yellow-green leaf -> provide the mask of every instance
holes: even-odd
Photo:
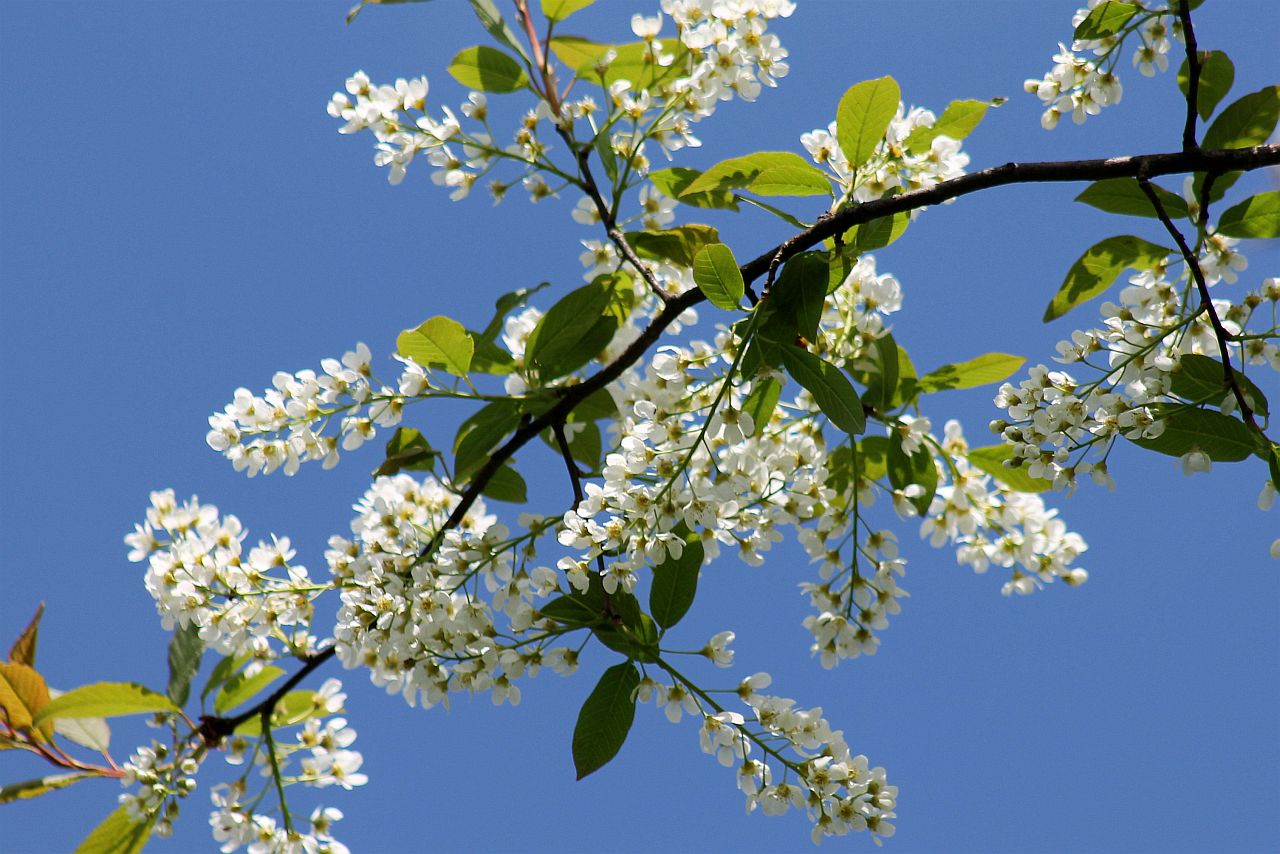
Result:
[[[154,817],[142,822],[135,821],[129,814],[125,807],[121,806],[114,811],[93,830],[80,844],[75,850],[74,854],[138,854],[144,847],[150,835],[154,821]]]
[[[74,689],[48,702],[34,718],[36,724],[63,718],[87,718],[108,717],[153,712],[175,712],[179,709],[165,696],[136,683],[108,682],[99,682]]]
[[[970,449],[965,456],[973,466],[990,475],[1010,489],[1020,492],[1044,492],[1052,489],[1052,480],[1030,476],[1024,466],[1010,467],[1004,465],[1005,461],[1013,459],[1013,447],[1007,443]]]
[[[904,141],[906,149],[915,152],[924,152],[929,150],[934,139],[940,136],[961,140],[968,136],[982,120],[990,102],[970,99],[952,101],[932,126],[919,126]]]
[[[72,784],[95,775],[78,772],[46,776],[0,787],[0,804],[8,803],[16,800],[31,799]]]
[[[713,166],[687,185],[680,195],[681,199],[705,193],[735,189],[745,189],[760,195],[801,196],[831,194],[831,185],[827,175],[793,152],[758,152],[723,161]]]
[[[451,76],[465,87],[492,93],[507,93],[519,90],[527,85],[528,79],[523,68],[512,58],[498,49],[486,46],[472,46],[464,49],[455,55],[447,69]]]
[[[1223,212],[1218,223],[1218,233],[1232,237],[1245,238],[1271,238],[1280,237],[1280,191],[1267,191],[1248,198]]]
[[[930,392],[945,390],[970,388],[1002,381],[1015,373],[1026,360],[1022,357],[1001,353],[988,353],[964,362],[944,365],[919,378],[917,384],[921,391]]]
[[[1280,114],[1280,85],[1271,85],[1242,97],[1226,107],[1209,127],[1205,134],[1202,146],[1208,149],[1244,148],[1264,144],[1274,131]]]
[[[214,706],[217,713],[222,714],[240,705],[255,696],[285,673],[282,669],[269,664],[250,677],[244,672],[238,673],[225,684],[215,698]]]
[[[61,718],[53,722],[54,731],[59,735],[75,743],[90,749],[105,753],[109,747],[111,734],[110,728],[105,719],[100,717],[90,717],[88,718]],[[49,688],[52,700],[62,696],[65,692]]]
[[[596,0],[541,0],[541,8],[544,15],[549,21],[561,21],[578,11],[591,5]]]
[[[50,702],[50,694],[44,678],[32,668],[26,665],[11,663],[0,663],[0,706],[13,729],[34,729],[47,740],[52,738],[53,728],[51,723],[44,723],[41,714]]]
[[[1125,268],[1150,269],[1172,251],[1133,235],[1124,235],[1105,239],[1091,247],[1072,266],[1058,292],[1046,309],[1043,320],[1047,322],[1062,316],[1069,310],[1106,291]]]
[[[700,290],[714,306],[725,310],[736,311],[744,294],[744,280],[738,265],[729,247],[722,243],[715,243],[703,247],[694,258],[693,267],[693,277]]]
[[[8,662],[34,667],[38,634],[39,623],[44,609],[43,601],[38,606],[33,617],[11,646],[8,656]]]
[[[272,728],[279,728],[298,724],[320,713],[320,707],[315,703],[316,692],[309,690],[299,690],[287,693],[276,703],[272,718]],[[235,734],[251,737],[261,734],[261,715],[254,715],[236,727]]]
[[[901,89],[892,77],[886,76],[856,84],[848,89],[840,100],[837,110],[837,138],[842,151],[850,164],[856,168],[864,163],[871,157],[884,135],[899,106]]]
[[[404,331],[397,337],[397,350],[400,355],[410,358],[424,366],[439,365],[452,374],[463,376],[468,372],[474,351],[474,342],[461,323],[444,316],[435,316],[413,329]]]

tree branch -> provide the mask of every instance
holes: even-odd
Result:
[[[1195,133],[1198,105],[1198,95],[1201,67],[1190,10],[1190,0],[1178,0],[1178,13],[1182,24],[1188,72],[1188,82],[1186,96],[1187,110],[1182,138],[1184,151],[1192,151],[1198,148]]]

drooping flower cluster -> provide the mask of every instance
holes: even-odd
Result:
[[[793,809],[804,811],[812,824],[812,840],[869,830],[877,842],[893,835],[898,787],[887,785],[885,768],[870,768],[866,755],[852,755],[842,731],[834,730],[819,708],[797,708],[793,699],[759,693],[773,682],[768,673],[757,673],[741,681],[736,692],[750,711],[750,717],[711,704],[708,698],[676,678],[670,685],[647,678],[642,681],[637,698],[642,702],[653,701],[673,723],[680,721],[683,712],[700,719],[699,738],[701,749],[726,767],[736,767],[738,788],[745,793],[748,813],[758,808],[767,816],[783,815]],[[753,758],[758,749],[762,758]]]
[[[427,708],[445,702],[452,691],[490,692],[495,703],[519,703],[518,677],[536,676],[544,663],[562,673],[572,672],[577,656],[570,650],[548,648],[554,632],[539,640],[538,629],[543,626],[533,604],[558,589],[557,575],[545,566],[526,571],[524,565],[544,524],[529,519],[533,533],[513,538],[478,499],[455,528],[442,528],[460,500],[430,476],[420,483],[406,474],[378,478],[356,506],[351,538],[332,536],[326,556],[342,599],[335,630],[337,654],[345,667],[367,666],[373,682]],[[505,616],[505,628],[495,622],[495,613]]]
[[[1132,63],[1145,77],[1167,71],[1170,36],[1182,40],[1181,24],[1172,8],[1165,6],[1153,10],[1145,8],[1139,0],[1140,10],[1128,19],[1120,31],[1095,39],[1075,40],[1070,49],[1060,43],[1054,66],[1042,79],[1027,79],[1024,84],[1025,91],[1035,94],[1047,107],[1040,122],[1046,130],[1055,128],[1063,114],[1070,114],[1074,123],[1082,124],[1088,116],[1098,115],[1103,107],[1120,103],[1123,92],[1121,81],[1114,72],[1120,49],[1129,33],[1137,32],[1140,43],[1133,54]],[[1073,18],[1073,27],[1078,27],[1103,0],[1090,0],[1087,8],[1078,9]],[[1090,59],[1079,54],[1092,53],[1097,59]]]
[[[203,644],[224,655],[252,655],[258,666],[279,654],[269,641],[282,642],[292,654],[306,654],[314,649],[315,640],[309,633],[314,599],[328,586],[314,584],[304,567],[291,562],[295,553],[288,538],[274,537],[244,552],[246,533],[236,516],[220,516],[216,506],[200,504],[196,497],[178,504],[172,490],[153,492],[145,521],[125,538],[131,562],[148,561],[145,586],[153,598],[166,631],[195,624]]]
[[[839,191],[832,205],[832,211],[852,200],[860,203],[880,198],[892,190],[909,191],[929,188],[940,182],[961,176],[969,163],[969,156],[961,150],[961,142],[946,135],[934,136],[920,151],[908,145],[908,139],[917,129],[933,127],[938,118],[931,111],[915,106],[909,110],[900,101],[896,115],[890,123],[884,138],[866,163],[852,165],[838,142],[836,121],[831,122],[826,129],[816,129],[802,135],[799,139],[816,164],[827,167],[834,175]]]
[[[171,835],[173,821],[179,816],[180,802],[196,789],[195,777],[200,765],[199,759],[187,752],[175,751],[164,743],[153,740],[150,746],[138,748],[128,761],[121,765],[122,772],[121,783],[127,787],[137,786],[137,790],[119,794],[118,800],[135,823],[155,820],[155,832],[161,836]]]

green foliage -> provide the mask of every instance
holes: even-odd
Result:
[[[214,706],[216,713],[222,714],[243,704],[256,696],[284,674],[284,670],[273,665],[267,665],[253,675],[248,675],[246,671],[241,671],[227,681],[215,697]]]
[[[1267,191],[1251,197],[1227,209],[1219,218],[1218,233],[1231,237],[1246,238],[1271,238],[1280,237],[1280,191]]]
[[[681,526],[676,533],[682,533],[685,544],[681,558],[670,558],[653,567],[654,578],[650,591],[649,603],[652,616],[660,626],[667,630],[678,623],[688,611],[695,599],[699,575],[705,554],[703,545],[696,532],[691,532]]]
[[[623,274],[600,275],[590,283],[569,293],[549,309],[529,336],[526,352],[526,364],[536,371],[541,382],[546,383],[584,366],[606,346],[631,309],[634,295],[630,278]]]
[[[405,470],[434,471],[436,461],[441,455],[418,430],[411,428],[399,427],[386,444],[384,462],[373,472],[373,476],[390,476]]]
[[[640,682],[640,674],[634,664],[625,661],[607,669],[581,708],[573,733],[572,752],[577,778],[582,779],[605,765],[618,753],[625,741],[633,722],[635,709],[635,694]]]
[[[1078,195],[1075,200],[1110,213],[1156,218],[1159,214],[1136,180],[1131,178],[1113,178],[1094,182]],[[1182,197],[1153,183],[1150,184],[1166,213],[1172,218],[1188,217],[1188,205]]]
[[[1207,403],[1218,407],[1232,391],[1226,382],[1223,364],[1218,360],[1198,354],[1186,354],[1181,357],[1177,367],[1171,376],[1171,392],[1193,403]],[[1244,374],[1236,371],[1234,375],[1235,381],[1245,395],[1251,408],[1261,417],[1269,417],[1269,404],[1263,392]]]
[[[437,316],[429,319],[413,329],[404,331],[397,337],[397,350],[400,355],[413,360],[423,366],[438,366],[455,375],[464,376],[469,370],[474,350],[473,338],[459,322],[443,316]]]
[[[866,367],[864,371],[853,376],[867,388],[861,398],[864,404],[882,413],[893,410],[900,401],[899,390],[899,374],[900,362],[897,345],[891,334],[887,333],[872,342],[866,357],[858,362],[858,367]]]
[[[512,503],[524,503],[527,499],[527,486],[522,476],[510,465],[504,465],[497,469],[485,485],[482,494],[491,499]]]
[[[964,362],[944,365],[919,378],[918,386],[921,391],[930,393],[945,390],[971,388],[1002,381],[1017,372],[1025,362],[1025,358],[1002,353],[987,353]]]
[[[497,8],[493,0],[469,0],[472,10],[486,31],[497,41],[510,49],[528,65],[531,61],[520,40],[506,23]]]
[[[502,51],[486,46],[472,46],[457,53],[446,70],[464,87],[491,93],[510,93],[528,86],[528,77],[518,63]]]
[[[913,454],[907,454],[903,448],[901,434],[895,429],[888,438],[888,445],[886,465],[890,483],[895,489],[903,489],[914,484],[923,488],[923,493],[909,500],[922,516],[926,514],[936,492],[938,483],[938,475],[932,452],[925,446],[918,447]]]
[[[735,189],[744,189],[763,196],[794,196],[831,195],[831,183],[826,174],[793,152],[758,152],[723,161],[713,166],[687,185],[681,193],[680,198]]]
[[[1156,245],[1136,236],[1126,235],[1107,238],[1091,247],[1071,267],[1061,287],[1046,309],[1043,320],[1047,322],[1062,316],[1072,309],[1107,290],[1125,268],[1149,269],[1169,255],[1172,250]]]
[[[723,209],[739,211],[738,199],[732,192],[725,190],[687,193],[688,187],[704,173],[687,167],[669,167],[649,173],[648,178],[662,193],[684,204],[695,207]]]
[[[479,410],[461,424],[454,440],[454,464],[453,479],[456,484],[464,483],[484,465],[493,449],[517,428],[521,414],[520,407],[517,401],[504,399],[491,402]]]
[[[1073,37],[1077,40],[1098,40],[1115,34],[1121,30],[1135,14],[1139,12],[1140,7],[1133,3],[1116,0],[1104,0],[1104,2],[1093,8],[1075,29]]]
[[[541,0],[541,8],[544,15],[548,20],[559,22],[567,18],[576,12],[593,4],[596,0]]]
[[[189,695],[191,681],[199,669],[204,650],[204,644],[199,635],[199,627],[193,622],[186,626],[176,629],[169,643],[168,656],[169,677],[167,688],[167,695],[174,705],[180,708],[186,703]]]
[[[647,45],[642,41],[619,44],[603,44],[575,36],[557,36],[550,40],[550,49],[560,61],[575,71],[578,76],[599,83],[605,88],[622,79],[630,80],[637,89],[649,88],[664,80],[678,76],[685,67],[688,51],[681,43],[668,41],[663,44],[676,56],[671,66],[660,66],[646,60]],[[607,66],[602,63],[611,50],[617,55]]]
[[[1216,411],[1187,406],[1156,404],[1150,407],[1166,425],[1162,434],[1155,438],[1144,438],[1131,440],[1143,448],[1176,457],[1195,451],[1203,451],[1212,461],[1242,461],[1259,448],[1254,435],[1243,422]]]
[[[90,778],[95,775],[77,772],[51,775],[0,787],[0,804],[10,803],[14,801],[35,798],[52,791],[66,787],[81,780]]]
[[[792,345],[784,345],[779,348],[782,360],[789,374],[802,386],[810,392],[815,402],[833,425],[852,436],[862,433],[866,428],[862,404],[854,387],[839,368],[802,348]]]
[[[952,101],[931,127],[922,126],[914,129],[904,142],[905,147],[912,152],[925,152],[929,150],[934,139],[940,136],[961,140],[968,136],[982,120],[991,102],[967,99]]]
[[[897,110],[901,96],[899,85],[892,77],[886,76],[856,84],[848,89],[840,99],[837,109],[837,138],[844,155],[855,169],[868,161],[883,138]]]
[[[120,806],[98,825],[80,844],[75,850],[74,854],[138,854],[144,847],[149,838],[154,821],[154,817],[142,822],[135,821],[124,806]]]
[[[1264,144],[1274,131],[1280,115],[1280,85],[1271,85],[1244,96],[1227,106],[1214,121],[1206,132],[1202,144],[1203,148],[1214,149],[1244,148]]]
[[[1197,95],[1197,111],[1202,120],[1207,120],[1217,106],[1229,91],[1234,81],[1234,65],[1223,51],[1199,51],[1198,56],[1200,67]],[[1184,59],[1177,73],[1177,84],[1184,97],[1188,95],[1190,76],[1188,61]]]
[[[10,647],[7,659],[9,663],[24,665],[34,668],[38,638],[39,625],[44,609],[44,604],[40,603],[31,619]]]
[[[686,268],[693,266],[696,255],[707,246],[720,243],[718,230],[707,225],[689,224],[669,229],[631,232],[626,234],[627,240],[639,257],[654,260],[667,260]]]
[[[153,712],[175,712],[179,710],[169,698],[136,683],[98,682],[72,690],[48,702],[33,718],[33,725],[38,726],[44,722],[65,718],[108,717]]]
[[[830,277],[830,263],[824,252],[806,252],[792,257],[784,266],[769,295],[761,300],[755,310],[761,313],[759,324],[760,335],[774,343],[793,343],[797,336],[809,341],[815,338],[823,310]]]
[[[1008,488],[1015,491],[1037,493],[1051,490],[1053,485],[1051,480],[1030,476],[1024,466],[1012,467],[1004,465],[1006,461],[1013,459],[1014,449],[1010,444],[1001,443],[996,445],[972,448],[967,452],[966,457],[970,464],[993,477]]]
[[[286,693],[275,705],[271,718],[271,727],[277,728],[299,724],[312,717],[322,714],[323,706],[316,704],[317,692],[309,690],[299,690]],[[254,738],[262,733],[261,715],[254,715],[236,727],[235,734]]]
[[[725,310],[737,311],[744,294],[744,281],[737,262],[728,246],[721,243],[712,243],[701,248],[693,260],[692,269],[694,279],[701,291],[714,306]]]
[[[755,381],[751,392],[743,402],[742,411],[751,417],[757,433],[766,428],[778,403],[783,384],[777,377],[769,377]]]
[[[909,212],[904,211],[874,219],[854,227],[845,232],[843,240],[846,245],[861,252],[875,250],[892,244],[904,234],[911,221]]]

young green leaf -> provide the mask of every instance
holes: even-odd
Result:
[[[154,816],[140,822],[133,819],[125,806],[120,806],[96,827],[75,849],[74,854],[138,854],[144,847],[149,838],[155,820]]]
[[[1243,238],[1271,238],[1280,237],[1280,191],[1266,191],[1246,199],[1223,212],[1218,223],[1218,233],[1232,237]]]
[[[435,316],[413,329],[403,331],[397,338],[397,350],[400,355],[412,359],[422,366],[439,365],[452,374],[464,376],[469,370],[474,350],[473,338],[459,322],[443,316]]]
[[[928,152],[934,139],[940,136],[961,140],[968,136],[982,120],[991,102],[969,99],[952,101],[932,126],[919,126],[904,141],[905,148],[913,152]]]
[[[1201,451],[1214,461],[1238,461],[1246,458],[1258,448],[1254,435],[1242,421],[1216,411],[1192,407],[1153,405],[1165,422],[1164,431],[1156,438],[1132,439],[1140,447],[1179,458],[1193,451]]]
[[[394,475],[403,470],[433,471],[438,457],[442,456],[441,452],[432,447],[427,439],[416,429],[399,427],[386,444],[385,460],[373,473],[374,477]]]
[[[101,717],[87,717],[85,718],[62,718],[54,721],[54,730],[58,735],[92,750],[105,753],[110,746],[111,730],[105,719]],[[50,688],[50,697],[55,699],[63,693]]]
[[[520,417],[520,408],[518,402],[511,400],[496,400],[481,408],[460,425],[454,444],[454,467],[453,476],[455,483],[465,482],[487,462],[491,451],[517,427]]]
[[[537,372],[541,382],[547,382],[580,368],[597,355],[609,342],[629,310],[629,305],[624,305],[628,292],[632,293],[629,278],[602,275],[586,285],[572,291],[551,307],[539,322],[527,340],[526,363]]]
[[[841,149],[852,166],[857,167],[869,160],[883,137],[898,108],[901,95],[897,82],[891,77],[887,76],[856,84],[848,89],[840,99],[837,110],[837,138]]]
[[[779,400],[782,387],[782,382],[776,377],[771,376],[762,380],[757,378],[753,383],[752,390],[743,403],[741,411],[750,416],[757,435],[767,427]]]
[[[474,13],[488,33],[496,40],[510,49],[528,65],[531,61],[520,40],[503,19],[493,0],[470,0],[470,4]]]
[[[1226,383],[1222,362],[1210,357],[1197,354],[1186,354],[1181,357],[1177,367],[1171,375],[1171,391],[1194,404],[1206,403],[1219,407],[1227,396],[1234,396]],[[1235,378],[1254,412],[1264,418],[1269,417],[1269,404],[1263,392],[1245,375],[1237,371]]]
[[[1072,266],[1059,290],[1046,309],[1043,320],[1047,322],[1062,316],[1071,309],[1106,291],[1125,268],[1149,269],[1170,254],[1171,250],[1151,243],[1137,236],[1126,235],[1107,238],[1091,247]]]
[[[63,718],[109,717],[154,712],[176,712],[179,708],[167,697],[136,683],[99,682],[80,687],[61,695],[44,706],[33,718],[35,725]]]
[[[697,170],[685,167],[670,167],[649,173],[648,178],[662,193],[684,204],[694,207],[739,210],[738,199],[732,192],[725,190],[717,190],[700,193],[685,194],[686,189],[703,174]]]
[[[653,568],[654,577],[650,591],[649,604],[652,617],[666,630],[678,623],[688,611],[696,596],[697,585],[704,556],[704,547],[697,533],[685,531],[683,538],[685,544],[680,558],[668,558]]]
[[[1280,114],[1280,85],[1271,85],[1242,97],[1226,107],[1206,131],[1202,145],[1206,149],[1244,148],[1264,144],[1274,131]]]
[[[1139,7],[1133,3],[1114,0],[1104,0],[1104,2],[1093,8],[1075,29],[1074,40],[1099,40],[1116,33],[1139,11]]]
[[[720,239],[717,229],[706,225],[690,224],[668,229],[631,232],[626,234],[627,240],[639,257],[654,260],[668,260],[683,268],[693,266],[695,256],[706,246],[719,243]]]
[[[973,448],[967,452],[966,457],[970,464],[990,475],[1013,491],[1037,493],[1051,490],[1053,485],[1051,480],[1030,476],[1024,466],[1012,467],[1004,465],[1005,461],[1013,459],[1014,448],[1008,444],[1003,443],[995,445]]]
[[[493,314],[483,331],[479,333],[470,333],[476,341],[485,340],[492,342],[496,340],[503,330],[506,318],[510,312],[527,304],[530,298],[541,290],[550,286],[550,282],[544,281],[531,288],[521,288],[504,294],[495,301]]]
[[[248,657],[240,657],[228,655],[222,658],[214,668],[201,692],[200,700],[202,704],[208,696],[221,687],[233,676],[240,666],[246,663]]]
[[[0,787],[0,804],[38,797],[49,792],[66,787],[80,780],[91,778],[96,775],[79,772],[62,774],[50,775]]]
[[[713,305],[724,310],[737,311],[744,294],[744,281],[738,265],[729,247],[721,243],[712,243],[701,248],[693,260],[692,271],[694,280],[702,292]]]
[[[572,742],[572,754],[578,780],[582,779],[605,765],[618,753],[625,741],[633,721],[635,708],[635,694],[640,682],[640,675],[634,664],[625,661],[606,670],[580,710],[574,730]]]
[[[794,345],[784,345],[780,347],[782,360],[788,373],[809,392],[823,413],[837,427],[852,436],[862,433],[865,429],[865,419],[862,404],[855,389],[839,368],[802,348]]]
[[[1075,200],[1110,213],[1157,218],[1158,213],[1136,180],[1131,178],[1114,178],[1096,181],[1078,195]],[[1172,218],[1179,218],[1188,216],[1188,206],[1183,198],[1155,184],[1150,184],[1167,214]]]
[[[845,244],[861,252],[872,251],[892,244],[902,236],[910,224],[910,216],[908,212],[899,212],[894,214],[880,217],[853,227],[846,232],[843,238]]]
[[[168,654],[169,678],[167,688],[167,695],[176,707],[182,707],[188,699],[191,681],[199,669],[204,650],[204,644],[199,635],[199,626],[193,622],[184,627],[179,626],[175,631],[169,643]]]
[[[8,655],[8,662],[34,667],[35,663],[39,624],[44,610],[44,603],[41,602],[27,625],[11,645]]]
[[[964,362],[945,365],[919,378],[916,384],[921,391],[930,393],[943,390],[971,388],[1002,381],[1017,372],[1025,362],[1025,358],[1001,353],[988,353]]]
[[[831,185],[827,175],[793,152],[759,152],[723,161],[713,166],[689,184],[680,195],[681,199],[698,194],[735,189],[745,189],[758,195],[801,196],[831,194]]]
[[[548,20],[557,22],[562,21],[578,11],[591,5],[596,0],[541,0],[541,7],[543,14]]]
[[[294,725],[321,714],[323,706],[316,703],[317,692],[309,690],[301,690],[288,692],[276,703],[271,720],[274,728]],[[236,727],[235,734],[248,737],[255,737],[262,733],[261,715],[253,715]]]
[[[508,93],[524,88],[528,83],[528,76],[516,61],[498,49],[486,46],[474,46],[463,49],[456,55],[446,69],[459,83],[468,88],[493,93]]]
[[[853,456],[854,470],[859,477],[871,480],[875,480],[885,475],[888,470],[889,438],[882,436],[868,436],[857,443],[857,452]]]
[[[224,685],[215,698],[214,706],[217,713],[222,714],[237,707],[256,696],[268,686],[284,674],[284,670],[273,665],[268,665],[250,677],[246,672],[239,672]]]
[[[902,435],[895,429],[888,439],[887,471],[891,485],[900,490],[912,485],[918,485],[923,491],[918,495],[908,499],[922,516],[926,514],[937,490],[938,476],[933,454],[927,446],[922,445],[911,454],[907,454],[902,447]]]
[[[1230,89],[1234,81],[1234,65],[1224,52],[1218,51],[1199,51],[1200,72],[1198,84],[1197,110],[1202,120],[1207,120]],[[1185,58],[1177,73],[1177,84],[1184,97],[1188,94],[1190,76],[1188,63]]]
[[[482,491],[482,495],[495,500],[514,503],[524,503],[527,499],[527,486],[522,476],[510,465],[502,465],[492,476]]]

